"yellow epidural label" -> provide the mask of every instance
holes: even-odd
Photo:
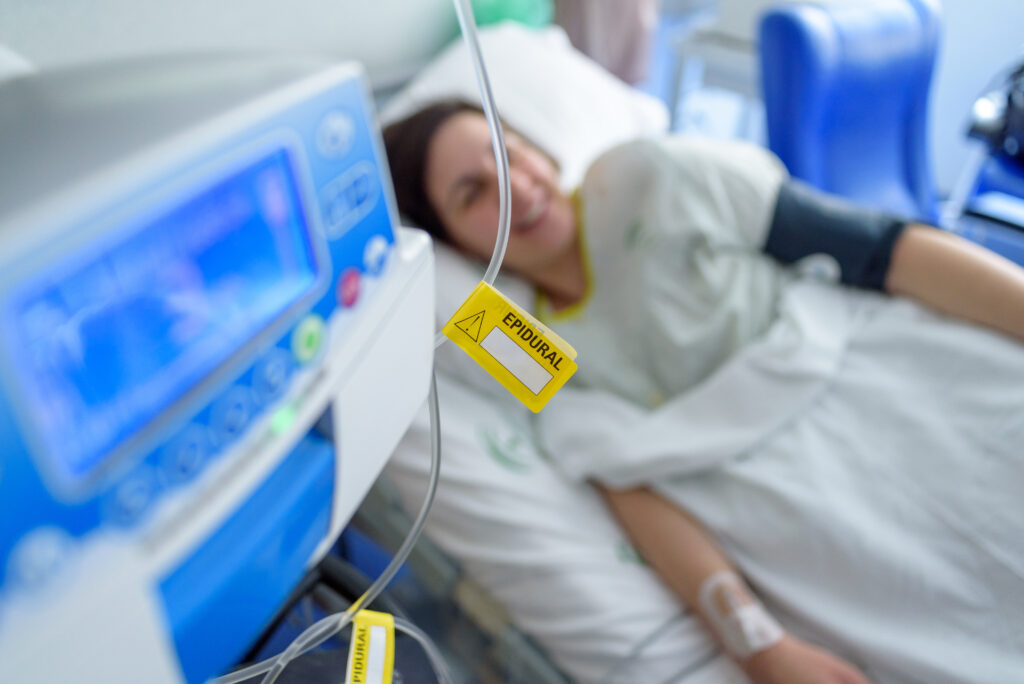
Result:
[[[394,618],[390,614],[360,609],[353,618],[353,630],[348,659],[348,666],[346,684],[391,684],[393,680],[394,652]]]
[[[443,333],[462,349],[532,411],[538,412],[577,370],[576,351],[556,334],[490,285],[482,281],[442,329]]]

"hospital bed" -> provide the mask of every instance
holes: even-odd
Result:
[[[831,303],[855,313],[850,341],[824,390],[775,430],[765,431],[713,468],[662,483],[661,492],[698,516],[713,531],[788,629],[859,664],[874,682],[1009,682],[1024,666],[1024,645],[1015,626],[1024,572],[1019,546],[1021,509],[1015,493],[1022,478],[1019,445],[1024,442],[1024,362],[1018,346],[989,333],[939,319],[905,302],[885,303],[870,295],[844,295]],[[550,405],[537,421],[452,348],[441,348],[435,360],[444,415],[445,470],[426,534],[503,606],[514,624],[535,640],[567,676],[574,681],[745,682],[745,678],[717,649],[692,612],[684,610],[637,557],[583,477],[607,475],[622,484],[642,484],[621,471],[575,470],[539,446],[538,433],[551,423],[587,412],[572,412],[572,391]],[[507,25],[489,32],[484,45],[502,115],[560,161],[569,188],[596,153],[619,140],[664,132],[667,118],[661,105],[600,76],[554,30],[538,35]],[[453,51],[442,53],[381,110],[386,121],[443,95],[474,96],[470,73]],[[400,444],[385,473],[409,506],[425,474],[426,424],[421,416]],[[438,324],[442,324],[481,272],[444,246],[436,247]],[[532,301],[531,288],[509,277],[502,288],[520,302]],[[725,392],[743,395],[742,372]],[[955,389],[966,383],[977,385],[966,400]],[[968,362],[957,356],[963,347],[976,350]],[[884,617],[892,611],[906,621],[896,626]],[[692,442],[692,433],[679,429],[679,444]],[[902,340],[897,350],[885,342],[890,335]],[[891,413],[863,411],[878,403]],[[946,370],[933,375],[932,362]]]

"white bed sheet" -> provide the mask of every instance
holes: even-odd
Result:
[[[481,377],[478,387],[468,366],[457,378],[446,372],[439,373],[438,380],[443,446],[441,479],[424,533],[460,564],[467,575],[505,606],[514,624],[535,640],[573,681],[626,684],[672,682],[691,684],[740,684],[747,681],[718,651],[694,615],[684,610],[636,554],[590,485],[569,482],[538,452],[532,435],[531,414],[496,384],[488,391],[489,378]],[[389,462],[386,472],[411,512],[419,506],[428,472],[429,427],[425,413],[420,415]],[[449,368],[457,356],[442,359],[442,365]],[[461,352],[449,344],[447,351]]]
[[[664,494],[692,512],[712,530],[786,627],[860,665],[874,682],[997,683],[1024,681],[1024,440],[1024,345],[987,331],[935,315],[907,301],[878,298],[853,329],[838,367],[828,386],[787,421],[739,455],[699,472],[681,460],[682,475],[653,482]],[[870,296],[834,289],[836,305]],[[589,474],[576,463],[574,474],[601,477],[600,462]],[[619,467],[611,476],[619,485],[632,481]],[[636,482],[643,482],[651,470],[638,463]],[[680,444],[694,435],[680,431]]]

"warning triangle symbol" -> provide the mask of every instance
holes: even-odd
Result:
[[[472,338],[474,342],[479,342],[479,336],[481,331],[485,310],[483,310],[475,314],[459,321],[455,323],[456,327],[463,331]]]

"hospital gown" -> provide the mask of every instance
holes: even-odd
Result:
[[[541,302],[540,314],[579,351],[579,382],[563,389],[538,417],[538,436],[552,460],[572,480],[595,479],[616,487],[648,485],[694,514],[713,533],[786,628],[852,661],[878,683],[1019,681],[1024,669],[1024,545],[1024,516],[1020,496],[1024,470],[1024,351],[1014,339],[924,310],[912,302],[796,275],[761,253],[784,172],[770,155],[746,146],[682,139],[618,147],[596,163],[579,190],[592,291],[578,309],[554,313]]]
[[[539,315],[577,348],[581,361],[578,379],[588,386],[602,388],[638,404],[652,407],[700,382],[748,342],[764,333],[775,317],[780,290],[790,275],[776,262],[762,252],[785,169],[771,153],[750,144],[679,136],[627,143],[604,154],[589,170],[578,193],[589,290],[583,303],[565,312],[554,313],[541,299]]]

